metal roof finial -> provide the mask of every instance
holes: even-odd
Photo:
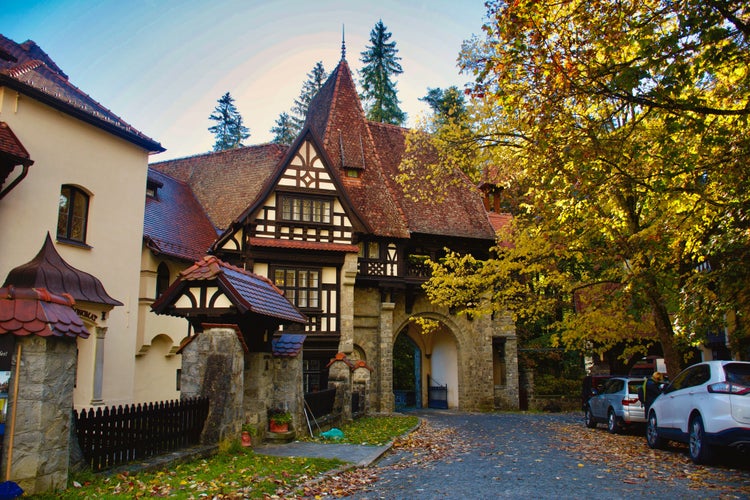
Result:
[[[346,56],[345,37],[345,25],[342,24],[342,35],[341,56],[341,60],[346,60]]]

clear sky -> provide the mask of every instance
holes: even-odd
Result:
[[[32,39],[62,68],[71,82],[145,134],[160,142],[168,150],[152,158],[152,162],[210,151],[214,143],[208,117],[220,96],[229,91],[252,134],[245,144],[265,143],[273,138],[269,131],[281,112],[290,110],[304,80],[317,61],[322,61],[327,72],[332,70],[340,59],[342,30],[345,26],[346,57],[357,81],[361,53],[368,43],[370,30],[381,18],[396,42],[404,73],[396,79],[402,109],[408,113],[410,127],[427,106],[418,99],[426,94],[428,87],[462,86],[472,77],[460,74],[456,62],[462,41],[479,34],[486,15],[482,0],[341,0],[202,0],[0,0],[0,33],[19,43]]]

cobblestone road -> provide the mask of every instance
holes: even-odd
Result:
[[[708,467],[692,465],[683,447],[675,447],[665,450],[649,450],[639,432],[622,435],[611,435],[604,429],[586,429],[579,413],[547,414],[497,413],[478,414],[426,410],[415,413],[426,422],[412,437],[371,466],[369,474],[377,478],[349,497],[354,499],[519,498],[589,498],[628,499],[649,497],[690,499],[695,498],[750,499],[750,460],[747,455],[734,456],[726,463]]]

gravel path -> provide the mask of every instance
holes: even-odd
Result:
[[[415,413],[425,421],[421,428],[368,469],[369,480],[347,497],[355,499],[516,498],[580,499],[585,498],[629,499],[650,497],[665,498],[743,498],[750,499],[750,460],[746,454],[727,464],[709,467],[694,466],[682,448],[655,451],[648,449],[640,433],[612,436],[603,429],[586,429],[579,413],[547,414],[502,413],[476,414],[427,410]],[[358,479],[354,476],[340,480],[350,483]]]

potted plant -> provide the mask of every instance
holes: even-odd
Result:
[[[290,412],[281,408],[272,408],[269,412],[269,427],[271,432],[288,432],[289,428],[289,424],[292,420],[292,416]]]
[[[242,425],[241,436],[241,442],[242,446],[248,447],[252,445],[251,436],[255,435],[256,430],[255,427],[248,423]]]

